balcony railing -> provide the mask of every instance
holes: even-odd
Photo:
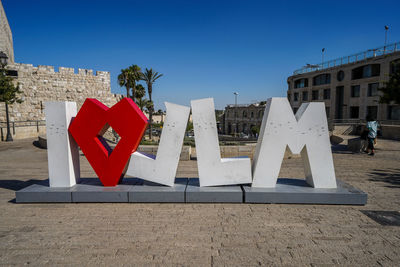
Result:
[[[292,74],[297,75],[317,71],[326,69],[343,65],[353,63],[359,62],[367,59],[376,57],[389,54],[400,51],[400,42],[395,43],[391,44],[385,46],[373,49],[369,49],[369,50],[348,56],[339,58],[325,62],[315,65],[308,65],[300,69],[294,71]]]

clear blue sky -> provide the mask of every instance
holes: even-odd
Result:
[[[191,99],[214,97],[217,108],[221,108],[234,101],[233,91],[239,92],[238,103],[247,103],[275,96],[285,96],[287,87],[286,79],[297,69],[308,63],[315,64],[321,62],[321,49],[326,47],[325,60],[331,59],[384,45],[384,25],[389,25],[388,43],[400,41],[400,1],[394,1],[204,1],[179,1],[57,0],[2,0],[13,34],[16,62],[90,69],[111,71],[111,91],[118,94],[126,91],[117,85],[117,76],[121,69],[133,64],[154,69],[165,75],[156,82],[153,91],[156,107],[164,109],[163,101],[189,105]]]

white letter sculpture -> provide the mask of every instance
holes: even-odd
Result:
[[[154,160],[154,156],[148,156],[139,152],[134,152],[131,157],[127,173],[129,175],[153,182],[169,186],[173,186],[175,181],[175,177],[182,148],[183,141],[187,123],[190,111],[189,107],[174,104],[165,102],[167,112],[158,149],[156,158]]]
[[[255,153],[253,165],[253,180],[252,187],[275,187],[287,145],[294,154],[300,153],[303,161],[306,178],[307,183],[316,188],[337,188],[330,143],[324,102],[305,103],[301,105],[295,116],[286,98],[270,98],[267,102],[261,128]]]
[[[68,128],[73,117],[75,117],[77,113],[76,102],[45,102],[46,128],[48,160],[49,174],[49,183],[50,187],[70,187],[76,184],[80,177],[79,152],[78,146],[68,131]]]
[[[194,129],[199,177],[200,186],[210,186],[227,185],[251,183],[251,164],[249,158],[225,158],[221,159],[214,107],[214,102],[212,98],[196,100],[191,101]]]

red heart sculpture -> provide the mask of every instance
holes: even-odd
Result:
[[[123,98],[120,102],[109,108],[97,100],[87,98],[78,113],[69,126],[69,131],[83,152],[104,186],[116,186],[122,179],[125,173],[127,164],[131,155],[138,147],[147,125],[147,118],[131,99],[127,98]],[[110,126],[116,131],[121,138],[114,150],[109,147],[102,136]]]

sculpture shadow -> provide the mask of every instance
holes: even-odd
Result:
[[[400,168],[396,169],[384,169],[386,170],[379,169],[375,169],[367,175],[370,176],[369,181],[387,183],[386,187],[391,188],[400,188]]]
[[[39,141],[36,140],[32,142],[32,145],[36,147],[37,148],[42,149],[46,149],[44,148],[40,145]]]
[[[31,179],[26,181],[14,180],[0,180],[0,188],[6,189],[14,191],[18,191],[27,187],[34,184],[44,185],[48,186],[49,184],[48,180],[43,180]],[[8,201],[10,203],[16,203],[16,199],[14,198]]]
[[[49,186],[48,180],[43,180],[31,179],[26,181],[14,180],[0,180],[0,188],[6,189],[14,191],[18,191],[31,185],[36,184]]]

